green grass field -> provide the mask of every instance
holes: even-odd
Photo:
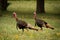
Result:
[[[15,11],[17,14],[19,18],[23,18],[21,19],[25,21],[28,23],[32,24],[34,26],[33,12],[36,10],[36,2],[34,1],[9,1],[9,3],[11,3],[7,9],[9,11],[5,11],[1,12],[0,10],[0,12],[2,15],[2,17],[0,17],[0,40],[60,40],[60,1],[45,1],[45,8],[46,14],[37,14],[38,17],[44,20],[50,24],[55,28],[54,30],[48,29],[44,27],[42,32],[40,29],[39,31],[29,30],[28,32],[26,29],[22,35],[22,30],[19,29],[18,31],[16,28],[16,22],[12,15],[13,12]],[[37,25],[36,28],[38,28]]]

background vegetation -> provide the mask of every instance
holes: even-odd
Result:
[[[37,16],[41,19],[45,20],[47,22],[55,28],[54,30],[48,29],[44,27],[42,32],[40,29],[39,31],[29,30],[28,32],[26,29],[22,35],[22,30],[19,29],[18,31],[16,28],[16,22],[12,15],[13,12],[15,11],[17,14],[20,20],[22,17],[22,20],[26,21],[28,23],[32,24],[34,26],[33,12],[36,10],[36,1],[8,1],[10,4],[8,8],[7,7],[7,11],[6,11],[1,12],[0,10],[0,12],[2,15],[0,18],[0,40],[60,40],[60,1],[45,1],[45,8],[46,14],[37,14]],[[35,27],[39,29],[37,26]]]

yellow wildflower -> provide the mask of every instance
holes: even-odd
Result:
[[[56,33],[57,36],[60,36],[60,33]]]
[[[18,39],[19,36],[18,35],[14,35],[16,36],[14,37]]]

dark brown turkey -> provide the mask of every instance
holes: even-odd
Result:
[[[43,28],[45,24],[46,28],[55,29],[52,27],[46,22],[45,21],[38,18],[37,19],[36,12],[34,12],[34,13],[35,25],[36,27],[36,25],[41,28],[42,31],[42,26]]]
[[[33,25],[29,24],[22,20],[19,20],[17,17],[16,12],[13,12],[13,16],[16,20],[17,23],[16,28],[19,29],[17,28],[22,29],[23,32],[25,28],[26,30],[27,28],[30,29],[38,31],[39,30],[33,27],[31,26]]]

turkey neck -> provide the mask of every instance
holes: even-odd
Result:
[[[35,20],[37,20],[37,17],[35,17]]]
[[[34,19],[37,20],[37,15],[34,15]]]
[[[34,19],[35,21],[40,20],[42,20],[38,18],[37,15],[34,15]]]
[[[18,17],[16,16],[13,17],[17,20],[15,21],[18,21]]]
[[[17,16],[16,18],[15,18],[17,22],[18,20]]]

